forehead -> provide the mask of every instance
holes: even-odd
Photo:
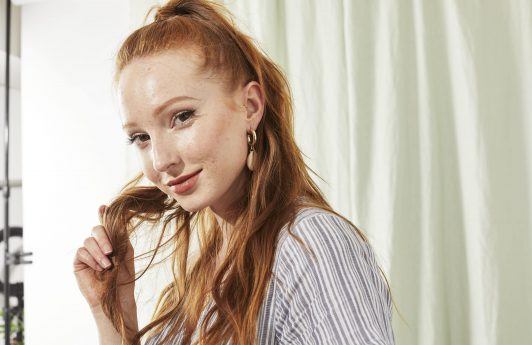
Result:
[[[158,54],[135,59],[125,66],[120,75],[118,86],[118,92],[121,99],[126,102],[141,97],[157,98],[159,95],[166,94],[171,90],[187,92],[191,89],[198,88],[209,79],[205,73],[201,73],[200,69],[201,59],[196,53],[189,49],[177,49],[166,51]]]

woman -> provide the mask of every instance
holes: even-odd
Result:
[[[254,45],[252,39],[238,30],[220,5],[202,0],[177,0],[158,8],[154,22],[135,31],[125,40],[117,56],[115,81],[124,130],[142,162],[142,173],[128,184],[109,206],[101,208],[101,222],[77,252],[74,269],[79,286],[95,317],[102,344],[139,343],[142,336],[147,335],[146,344],[321,344],[394,344],[391,320],[391,297],[387,283],[376,262],[373,251],[362,232],[348,220],[333,210],[311,178],[294,138],[291,94],[286,79],[279,67]],[[154,256],[163,245],[162,238],[169,227],[171,236],[166,243],[172,245],[173,282],[163,289],[151,322],[139,331],[134,296],[134,257],[129,238],[140,224],[164,225]],[[190,239],[196,230],[200,236],[199,256],[192,262],[188,261]],[[149,181],[147,186],[137,185],[143,176]]]

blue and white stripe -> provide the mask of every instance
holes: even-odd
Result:
[[[395,343],[392,322],[391,298],[384,279],[379,271],[373,250],[369,244],[362,240],[351,225],[338,216],[319,208],[309,207],[300,211],[292,228],[292,232],[301,238],[304,244],[316,254],[316,261],[284,228],[279,237],[272,277],[259,316],[257,328],[257,344],[262,345],[284,344],[297,345],[336,345],[359,344],[391,345]],[[169,329],[168,326],[162,333],[147,340],[145,345],[156,345]],[[181,344],[179,334],[172,344]]]

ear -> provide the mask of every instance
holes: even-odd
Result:
[[[250,81],[243,89],[244,104],[246,109],[245,119],[247,123],[247,130],[251,129],[256,130],[262,118],[264,110],[264,94],[263,90],[261,86],[258,82],[254,81]]]

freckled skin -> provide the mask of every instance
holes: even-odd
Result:
[[[246,159],[248,152],[247,138],[246,134],[249,129],[256,129],[262,117],[264,106],[263,93],[258,83],[254,81],[238,87],[232,94],[226,94],[221,80],[211,75],[200,75],[198,67],[201,60],[189,49],[174,49],[152,56],[135,59],[123,69],[119,79],[117,92],[122,123],[135,122],[135,126],[124,130],[127,136],[143,134],[134,145],[146,177],[160,189],[175,199],[185,210],[192,211],[210,207],[217,215],[222,216],[228,205],[241,195],[246,175]],[[171,179],[198,171],[203,169],[193,189],[185,194],[173,193],[166,184]],[[154,117],[153,113],[156,108],[170,98],[182,95],[199,99],[174,102]],[[191,109],[196,111],[187,121],[186,116],[174,117],[176,113]],[[246,104],[247,110],[241,106]]]

